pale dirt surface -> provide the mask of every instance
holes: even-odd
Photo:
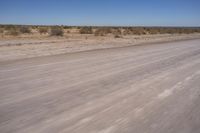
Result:
[[[99,50],[77,53],[26,59],[22,60],[0,62],[0,132],[3,133],[200,133],[200,40],[190,40],[170,43],[133,46],[128,47]]]
[[[70,36],[67,38],[55,38],[50,37],[36,38],[35,37],[31,38],[32,37],[24,38],[14,38],[8,39],[10,38],[4,38],[0,39],[0,61],[12,60],[19,59],[35,57],[42,56],[50,55],[54,55],[66,53],[71,53],[90,50],[99,49],[118,47],[128,46],[141,44],[146,43],[164,42],[169,41],[182,40],[189,39],[200,38],[200,34],[187,34],[180,35],[176,34],[172,35],[168,34],[163,34],[165,35],[153,35],[131,36],[125,36],[122,38],[114,38],[113,36],[103,37],[94,37],[94,35],[82,35]]]

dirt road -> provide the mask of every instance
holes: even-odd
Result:
[[[171,42],[183,40],[188,40],[199,39],[200,37],[200,33],[198,34],[165,34],[145,35],[125,36],[121,38],[114,38],[109,36],[101,37],[96,37],[92,36],[92,37],[88,39],[84,39],[80,37],[80,39],[52,38],[40,38],[42,39],[34,38],[27,38],[9,39],[1,40],[0,38],[0,62],[10,60],[16,60],[20,59],[37,57],[63,54],[68,53],[75,53],[83,51],[102,49],[121,47],[137,45],[154,43],[167,42]]]
[[[108,49],[61,55],[27,59],[12,61],[5,61],[0,63],[0,132],[3,133],[200,133],[200,40],[186,41],[162,44],[134,46],[129,47]]]

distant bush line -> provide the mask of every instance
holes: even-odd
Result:
[[[79,34],[92,34],[96,36],[101,36],[112,35],[116,38],[120,38],[121,36],[132,35],[139,35],[158,34],[183,34],[200,33],[200,27],[108,27],[82,26],[56,26],[58,25],[53,26],[35,25],[0,25],[0,34],[11,35],[13,36],[17,36],[21,34],[29,34],[33,33],[33,31],[38,33],[42,35],[43,34],[47,34],[50,36],[64,36],[64,34],[69,34],[72,32],[69,30],[74,29],[76,29],[78,35]]]

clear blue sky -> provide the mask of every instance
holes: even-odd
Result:
[[[71,25],[101,25],[130,26],[200,26],[200,0],[0,0],[0,24],[47,24],[52,25],[56,24]]]

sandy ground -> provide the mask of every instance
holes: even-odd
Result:
[[[103,37],[97,37],[85,35],[78,36],[74,37],[62,38],[48,38],[50,37],[42,38],[30,38],[10,39],[0,39],[0,61],[2,61],[20,59],[33,57],[50,55],[54,55],[66,53],[70,53],[84,51],[97,49],[108,48],[119,47],[128,46],[147,43],[163,42],[179,40],[198,38],[200,38],[200,34],[180,35],[177,34],[173,35],[166,34],[164,35],[154,35],[132,36],[126,36],[122,38],[114,38],[113,36]]]
[[[170,43],[134,46],[90,51],[78,53],[58,55],[20,60],[0,62],[0,132],[3,133],[200,133],[200,44],[200,40],[192,40]]]

